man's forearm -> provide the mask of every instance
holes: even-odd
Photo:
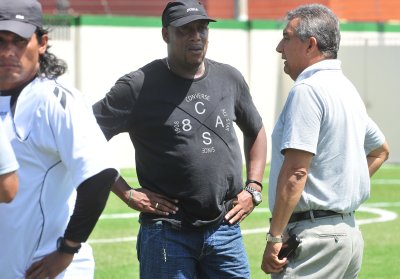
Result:
[[[16,195],[16,194],[18,190],[18,176],[15,170],[14,172],[12,172],[0,175],[0,203],[3,202],[8,203],[12,201]]]
[[[308,170],[314,155],[308,152],[294,149],[287,149],[285,152],[285,158],[278,177],[274,209],[272,213],[272,221],[270,225],[270,233],[275,236],[281,235],[287,225],[291,215],[299,200],[304,189],[308,175]]]
[[[296,171],[292,174],[288,173],[288,170],[283,170],[280,174],[278,181],[278,186],[276,194],[276,199],[272,217],[272,221],[270,225],[270,233],[275,236],[283,235],[282,234],[284,230],[287,225],[291,215],[299,200],[303,191],[304,187],[307,177],[307,172],[300,170]]]
[[[382,146],[370,152],[367,156],[367,160],[370,177],[377,171],[388,158],[389,156],[389,147],[386,141]]]
[[[112,192],[118,196],[122,201],[129,205],[129,196],[130,192],[132,189],[122,176],[120,176],[111,187]]]
[[[252,139],[247,137],[244,138],[244,147],[245,151],[246,163],[247,178],[250,179],[255,180],[261,183],[263,178],[266,163],[267,143],[266,135],[264,127],[262,127],[259,132],[256,138]]]

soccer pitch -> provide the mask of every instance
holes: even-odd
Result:
[[[400,165],[384,165],[373,177],[371,183],[371,197],[356,213],[356,218],[361,228],[365,242],[364,256],[362,270],[359,276],[360,279],[393,279],[400,278],[400,267],[399,263],[400,239],[398,235],[400,231]],[[106,207],[89,240],[93,249],[96,263],[95,279],[121,279],[130,278],[135,279],[139,278],[139,269],[136,254],[136,237],[139,229],[138,212],[129,208],[112,193],[111,194]],[[270,276],[263,273],[260,268],[261,260],[265,245],[265,234],[268,229],[268,219],[270,215],[267,203],[268,186],[263,188],[264,202],[248,217],[241,224],[245,246],[249,257],[251,272],[251,278],[270,278]],[[122,175],[133,188],[139,187],[134,169],[122,170]],[[267,167],[263,182],[267,186],[269,170]]]

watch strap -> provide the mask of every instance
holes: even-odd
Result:
[[[245,185],[246,186],[252,183],[253,183],[261,187],[262,190],[263,188],[263,187],[262,183],[256,180],[251,179],[247,179]]]
[[[254,202],[255,206],[258,206],[262,201],[262,196],[261,191],[260,193],[257,189],[250,187],[252,186],[246,186],[245,185],[244,190],[248,192],[252,195],[253,204]]]
[[[253,195],[253,191],[254,192],[258,191],[254,188],[250,186],[246,185],[244,188],[244,190],[248,191],[249,193]]]
[[[62,253],[73,254],[78,253],[81,247],[81,244],[78,245],[80,246],[73,247],[68,245],[63,237],[59,237],[57,241],[57,251]]]
[[[266,236],[266,238],[267,242],[276,243],[283,243],[283,237],[281,236],[273,236],[268,232]]]

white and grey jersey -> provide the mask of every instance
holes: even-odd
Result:
[[[14,154],[12,147],[4,130],[3,127],[2,123],[0,121],[0,171],[0,175],[6,174],[14,171],[18,169],[19,166]]]
[[[5,127],[10,138],[20,167],[19,174],[19,192],[12,203],[5,205],[0,205],[0,238],[2,242],[0,257],[1,278],[23,278],[26,270],[32,263],[33,258],[37,259],[55,250],[57,238],[64,235],[64,231],[74,208],[76,189],[82,182],[105,169],[111,168],[105,139],[97,124],[92,112],[83,99],[81,93],[63,86],[56,81],[43,78],[36,78],[21,91],[13,113],[10,107],[10,97],[1,97],[1,120]]]

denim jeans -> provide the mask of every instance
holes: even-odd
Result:
[[[231,225],[224,223],[214,228],[203,230],[178,230],[163,222],[159,222],[152,224],[142,224],[138,235],[137,246],[137,253],[140,266],[140,279],[164,279],[173,279],[194,278],[198,279],[207,278],[221,279],[226,278],[250,278],[250,273],[247,255],[244,248],[239,224]]]

